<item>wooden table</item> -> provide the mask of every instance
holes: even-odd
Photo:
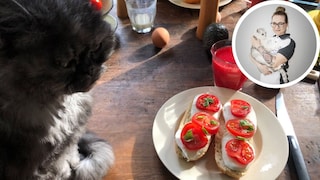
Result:
[[[171,97],[180,92],[191,88],[212,85],[213,81],[212,72],[209,57],[202,46],[202,42],[196,38],[195,34],[198,18],[199,10],[193,10],[179,7],[166,0],[158,0],[155,27],[162,26],[169,30],[171,37],[170,44],[163,49],[157,49],[152,45],[151,34],[138,34],[132,31],[128,19],[119,19],[119,25],[116,32],[119,38],[118,48],[106,63],[108,69],[92,90],[95,102],[93,115],[88,127],[107,140],[112,144],[116,158],[115,164],[104,180],[125,180],[129,179],[144,180],[161,180],[176,179],[159,160],[152,141],[152,127],[155,116],[160,107]],[[282,89],[290,116],[293,122],[311,179],[320,179],[320,115],[319,89],[315,83],[301,82],[291,87]],[[278,90],[262,88],[248,81],[242,91],[256,98],[273,111],[275,111],[275,96]],[[232,4],[228,5],[221,10],[222,22],[227,26],[231,37],[233,29],[243,10],[246,6],[242,0],[234,0]],[[294,174],[290,173],[287,166],[277,179],[295,179]],[[110,13],[116,17],[116,8],[114,7]]]

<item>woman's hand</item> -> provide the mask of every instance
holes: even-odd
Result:
[[[260,72],[265,75],[271,74],[272,72],[267,65],[260,64],[260,63],[255,60],[251,55],[250,57],[251,61],[255,64]]]
[[[257,66],[259,70],[262,74],[267,75],[271,74],[272,72],[268,66],[266,65],[265,65],[258,63],[258,64]]]
[[[289,60],[286,59],[286,57],[279,53],[278,52],[274,58],[273,57],[272,64],[272,68],[276,68],[285,63]]]

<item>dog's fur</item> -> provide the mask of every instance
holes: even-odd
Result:
[[[85,125],[91,112],[91,98],[87,92],[91,89],[94,83],[100,76],[103,64],[113,50],[115,38],[109,24],[103,21],[102,14],[91,5],[89,0],[0,0],[0,7],[0,180],[36,180],[62,180],[66,179],[89,180],[101,179],[113,163],[114,157],[111,146],[105,141],[86,131]]]

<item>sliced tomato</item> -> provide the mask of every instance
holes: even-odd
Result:
[[[198,125],[190,122],[191,123],[187,123],[183,128],[180,137],[182,142],[187,149],[192,150],[197,150],[203,148],[208,142],[207,136],[206,135],[201,126]]]
[[[91,3],[94,8],[99,11],[100,10],[102,9],[102,1],[100,0],[90,0]]]
[[[249,138],[253,137],[253,136],[255,132],[255,127],[253,123],[249,120],[247,119],[232,119],[227,121],[226,126],[227,129],[232,135],[241,137],[245,138]]]
[[[203,94],[198,97],[196,102],[196,106],[198,109],[208,111],[213,113],[219,111],[220,107],[221,109],[221,104],[219,98],[211,94]]]
[[[253,161],[255,154],[254,156],[254,151],[251,145],[247,142],[242,140],[236,139],[230,139],[226,144],[225,149],[228,155],[233,158],[237,160],[240,163],[246,165]]]
[[[251,105],[247,102],[243,100],[237,99],[233,100],[231,100],[231,112],[234,116],[239,117],[245,117],[250,113],[251,109]]]
[[[220,125],[219,121],[210,114],[205,112],[198,112],[192,116],[192,122],[199,125],[200,126],[205,128],[207,132],[211,135],[215,135],[217,133],[220,126]]]

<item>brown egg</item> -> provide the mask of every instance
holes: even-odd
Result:
[[[170,36],[168,31],[164,28],[163,27],[159,27],[155,29],[152,34],[152,41],[154,45],[155,46],[159,48],[163,48],[164,47],[168,44],[170,40]]]

